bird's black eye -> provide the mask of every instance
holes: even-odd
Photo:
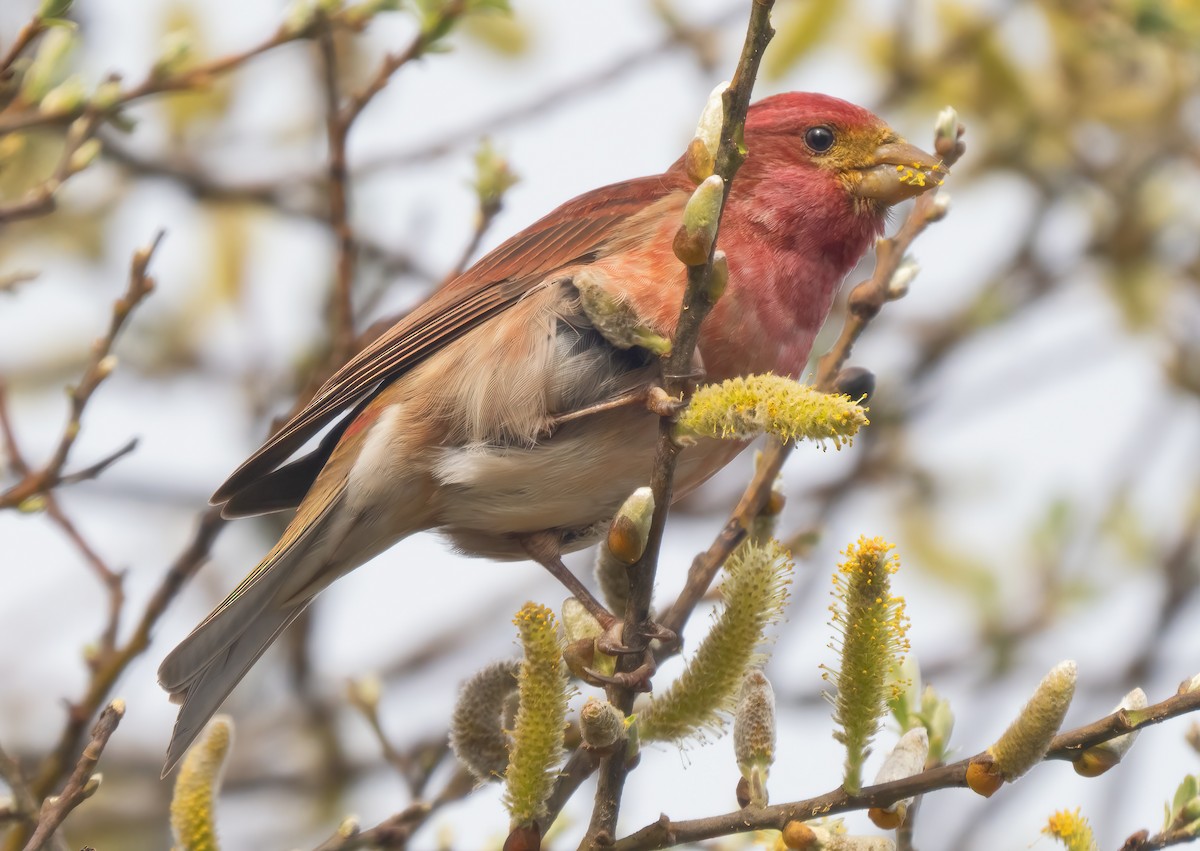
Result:
[[[833,131],[830,127],[822,125],[810,128],[806,132],[804,138],[806,145],[813,151],[817,153],[823,153],[829,150],[833,145],[835,141],[835,136]]]

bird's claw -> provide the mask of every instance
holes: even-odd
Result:
[[[651,679],[656,670],[656,665],[653,659],[653,655],[647,652],[645,661],[632,671],[619,671],[612,674],[603,674],[591,668],[585,669],[585,673],[597,684],[629,689],[639,693],[651,692]]]

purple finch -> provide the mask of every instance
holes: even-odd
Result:
[[[669,338],[677,321],[687,273],[671,249],[685,205],[695,188],[682,159],[660,174],[603,187],[571,200],[497,248],[386,332],[333,376],[307,405],[232,474],[212,498],[231,517],[295,508],[291,523],[266,558],[162,663],[158,680],[181,708],[167,756],[168,770],[259,656],[324,587],[415,531],[438,529],[462,552],[499,559],[536,558],[579,591],[558,556],[593,543],[626,496],[648,481],[658,424],[643,400],[660,379],[660,358],[642,346],[614,339],[581,305],[583,282],[614,300],[651,331]],[[791,92],[752,105],[745,127],[746,158],[723,211],[719,243],[728,258],[728,287],[701,329],[697,359],[711,381],[760,372],[798,376],[842,280],[882,231],[889,206],[934,186],[941,162],[907,143],[871,112],[829,96]],[[675,481],[676,498],[696,488],[742,449],[743,443],[702,440],[681,453]],[[293,461],[290,456],[329,423],[335,423],[316,449]]]

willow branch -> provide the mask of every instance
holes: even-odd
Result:
[[[624,639],[632,648],[645,647],[645,638],[639,634],[649,617],[656,571],[667,514],[672,500],[674,471],[680,448],[673,438],[673,423],[669,417],[661,418],[651,485],[656,505],[647,547],[639,562],[630,568],[630,594],[625,615]],[[756,0],[752,4],[746,38],[733,80],[723,96],[724,118],[713,172],[724,180],[724,196],[726,201],[734,178],[745,157],[740,142],[753,86],[761,58],[774,32],[769,22],[774,0]],[[717,233],[704,265],[688,266],[687,281],[671,352],[664,366],[664,389],[669,396],[679,398],[685,391],[702,322],[714,305],[710,286]],[[591,821],[581,849],[610,843],[614,837],[627,768],[622,748],[603,761]],[[630,688],[610,687],[610,701],[628,715],[632,708],[634,693]],[[637,653],[622,658],[624,671],[637,665]]]
[[[666,816],[613,844],[614,851],[647,851],[690,842],[765,829],[782,829],[787,823],[876,807],[885,807],[897,801],[941,789],[966,786],[967,765],[985,755],[981,753],[954,763],[937,767],[898,781],[866,787],[857,795],[849,795],[840,787],[819,797],[760,808],[749,808],[716,816],[686,821],[672,821]],[[1175,695],[1136,713],[1120,711],[1055,737],[1044,759],[1075,760],[1086,749],[1130,732],[1200,710],[1200,690]]]
[[[125,709],[123,701],[113,700],[100,715],[91,733],[91,740],[84,748],[66,785],[59,795],[44,800],[36,829],[23,851],[37,851],[46,845],[72,810],[93,793],[98,786],[98,779],[94,780],[94,772],[103,751],[123,716]]]

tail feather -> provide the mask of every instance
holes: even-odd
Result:
[[[163,660],[158,672],[159,683],[181,707],[172,736],[163,775],[170,771],[226,697],[282,631],[306,608],[313,596],[339,574],[331,571],[331,557],[341,540],[328,532],[340,495],[340,489],[325,500],[319,514],[313,519],[298,514],[273,550],[251,574]]]
[[[163,778],[169,773],[228,695],[276,638],[306,607],[307,603],[285,609],[270,608],[259,613],[251,620],[246,629],[186,680],[171,687],[171,700],[182,703],[173,731],[162,774]]]

